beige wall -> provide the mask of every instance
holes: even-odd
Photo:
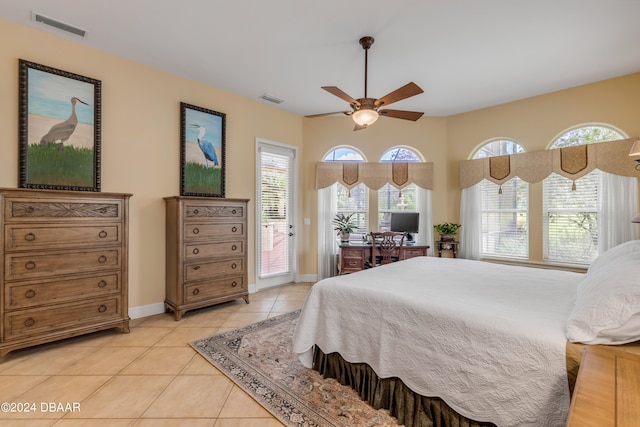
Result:
[[[129,307],[137,307],[164,301],[165,263],[164,197],[179,195],[180,116],[180,101],[227,114],[226,197],[255,199],[255,138],[259,137],[296,146],[303,142],[302,120],[299,116],[205,85],[57,37],[0,19],[0,161],[0,187],[16,188],[18,183],[18,58],[23,59],[100,80],[102,84],[102,191],[132,193],[130,208]],[[253,202],[249,204],[249,282],[255,284],[255,206]]]
[[[345,117],[328,117],[308,119],[205,85],[23,26],[0,20],[0,187],[16,187],[18,171],[18,58],[23,59],[97,79],[102,81],[102,192],[132,192],[130,220],[130,308],[164,301],[164,204],[162,197],[179,194],[179,105],[181,101],[227,114],[227,197],[255,199],[255,137],[299,146],[300,170],[298,197],[298,256],[299,274],[315,275],[317,271],[317,250],[315,165],[332,147],[349,144],[361,150],[370,161],[377,161],[386,149],[399,145],[413,146],[429,161],[434,162],[433,223],[459,220],[458,162],[468,157],[478,145],[490,138],[503,137],[517,140],[528,151],[545,149],[554,137],[564,130],[579,124],[597,122],[616,126],[630,136],[640,136],[640,73],[449,117],[424,117],[416,123],[382,117],[372,129],[354,132],[352,121]],[[250,202],[249,281],[255,284],[255,205]],[[531,257],[541,258],[541,231],[535,225],[531,232]],[[532,185],[532,205],[541,199],[540,185]],[[532,225],[541,213],[531,210]],[[310,225],[304,226],[302,218],[310,218]]]

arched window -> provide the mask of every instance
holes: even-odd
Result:
[[[380,231],[389,231],[390,221],[390,214],[395,211],[419,212],[417,196],[417,186],[413,183],[401,190],[388,183],[378,191],[378,226]],[[382,162],[424,162],[422,156],[416,151],[409,147],[394,147],[383,154],[380,160]]]
[[[352,238],[361,239],[363,235],[369,232],[369,215],[368,211],[369,201],[369,196],[368,189],[363,183],[349,190],[340,183],[336,183],[335,212],[339,214],[354,214],[352,218],[357,223],[357,232],[352,233]],[[339,147],[332,150],[324,156],[323,161],[329,162],[336,161],[343,162],[347,161],[362,162],[366,161],[364,155],[352,147]]]
[[[590,264],[599,254],[599,232],[598,213],[599,181],[602,173],[596,169],[575,181],[553,173],[544,180],[543,189],[544,260],[554,262],[584,264]],[[617,140],[627,138],[622,132],[605,125],[588,125],[574,128],[564,132],[555,138],[550,145],[549,149]]]
[[[492,182],[484,180],[480,183],[481,203],[481,257],[489,257],[528,258],[528,199],[529,187],[527,182],[515,177],[499,186]],[[481,146],[473,155],[473,159],[521,153],[525,151],[521,145],[514,141],[506,139],[494,139]]]

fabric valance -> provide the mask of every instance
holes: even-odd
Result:
[[[635,168],[636,163],[628,156],[632,145],[638,138],[634,137],[629,139],[567,147],[549,150],[460,161],[460,188],[468,188],[485,179],[500,185],[516,176],[529,183],[534,183],[542,181],[552,173],[558,174],[574,181],[596,169],[609,173],[624,176],[636,177],[640,174]]]
[[[388,183],[397,188],[402,189],[411,184],[415,184],[421,188],[433,190],[433,163],[393,162],[376,163],[366,162],[318,162],[316,170],[316,189],[324,188],[338,182],[350,190],[363,182],[369,189],[378,190]]]

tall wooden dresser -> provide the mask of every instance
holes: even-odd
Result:
[[[56,340],[116,327],[129,333],[128,298],[128,205],[130,194],[20,189],[0,189],[0,198],[2,239],[0,262],[0,358],[14,350]]]
[[[247,211],[248,199],[218,199],[202,197],[175,196],[165,198],[166,206],[166,296],[165,305],[167,309],[174,312],[176,320],[180,320],[183,314],[187,311],[241,298],[249,303],[247,276]]]

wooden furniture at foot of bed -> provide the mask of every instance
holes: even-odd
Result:
[[[587,346],[584,351],[573,396],[567,427],[625,427],[638,426],[640,422],[640,355],[621,350],[610,346]]]

